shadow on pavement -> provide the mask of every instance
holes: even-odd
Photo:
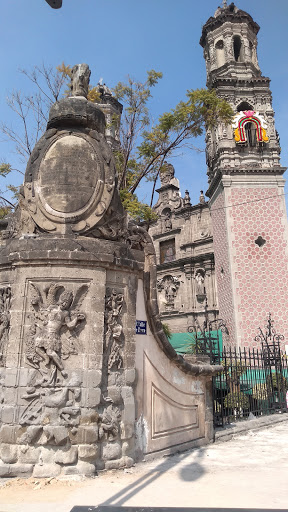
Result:
[[[131,498],[139,493],[143,489],[153,483],[165,473],[174,468],[179,464],[183,463],[187,457],[191,455],[191,451],[177,455],[172,458],[169,457],[165,460],[132,483],[99,505],[109,505],[120,506],[127,502]],[[194,481],[202,477],[206,470],[197,462],[192,462],[183,467],[180,468],[178,473],[180,478],[185,481]],[[200,459],[204,456],[205,448],[199,448],[196,456]]]

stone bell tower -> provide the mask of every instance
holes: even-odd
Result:
[[[200,43],[204,50],[207,72],[207,86],[213,89],[233,107],[235,114],[232,127],[220,123],[213,131],[208,131],[206,137],[206,152],[209,186],[207,194],[210,198],[215,254],[216,274],[219,298],[219,314],[226,322],[230,334],[229,338],[230,344],[243,347],[256,345],[253,338],[270,311],[279,332],[288,336],[287,314],[288,304],[287,292],[288,276],[287,218],[285,204],[283,174],[285,170],[280,163],[280,147],[278,134],[275,129],[269,78],[262,75],[257,58],[257,35],[259,27],[249,14],[236,7],[233,3],[227,6],[225,2],[206,23],[203,28]]]

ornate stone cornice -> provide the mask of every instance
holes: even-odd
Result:
[[[203,48],[205,46],[206,38],[209,32],[213,31],[222,25],[227,22],[234,23],[245,23],[249,24],[256,36],[259,31],[260,27],[253,19],[249,14],[242,10],[237,10],[237,12],[232,12],[228,9],[224,9],[219,16],[215,17],[210,17],[204,26],[203,25],[202,34],[200,40],[200,44]]]

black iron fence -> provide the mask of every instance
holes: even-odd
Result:
[[[189,327],[188,331],[191,335],[190,350],[193,354],[209,356],[210,364],[219,364],[223,366],[223,372],[213,379],[214,422],[215,426],[223,426],[229,423],[246,418],[250,415],[257,417],[270,414],[288,412],[288,356],[281,350],[284,340],[284,336],[276,333],[270,313],[264,331],[259,326],[259,332],[255,339],[258,349],[240,349],[223,347],[222,338],[222,333],[229,334],[224,321],[220,319],[209,322],[206,302],[205,313],[205,320],[202,326],[198,325]]]
[[[247,350],[227,349],[223,348],[219,361],[223,368],[223,373],[213,378],[214,422],[216,427],[247,418],[251,414],[256,417],[276,413],[287,412],[288,386],[288,370],[287,357],[280,349],[279,344],[274,342],[268,347],[262,346],[261,350]]]

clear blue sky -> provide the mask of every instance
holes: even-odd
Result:
[[[110,88],[129,74],[140,80],[145,79],[145,71],[152,68],[164,74],[162,81],[155,89],[151,106],[154,117],[171,108],[180,100],[184,99],[186,90],[205,87],[206,75],[202,49],[199,44],[202,26],[215,11],[221,0],[63,0],[62,10],[52,10],[44,0],[0,0],[1,10],[1,59],[2,69],[0,87],[0,120],[14,126],[16,119],[5,104],[6,95],[13,89],[28,90],[29,83],[18,72],[18,68],[30,69],[35,64],[59,65],[62,61],[71,65],[82,62],[88,63],[92,71],[91,82],[96,84],[101,76]],[[287,85],[288,80],[287,45],[288,0],[235,0],[236,5],[249,13],[260,26],[258,41],[258,58],[263,75],[270,77],[274,109],[276,113],[276,126],[280,135],[282,150],[282,165],[288,165],[288,108]],[[177,176],[180,180],[182,193],[188,188],[193,203],[198,202],[199,189],[207,189],[205,153],[189,152],[178,156],[173,161]],[[4,158],[14,166],[19,165],[10,145],[0,136],[0,160]],[[196,140],[194,144],[204,149],[204,139]],[[149,194],[144,187],[144,195]]]

